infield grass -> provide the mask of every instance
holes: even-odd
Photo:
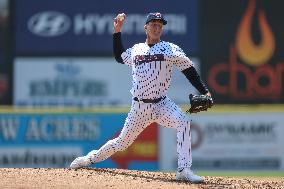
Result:
[[[277,178],[277,180],[284,180],[284,171],[196,171],[197,174],[204,176],[210,176],[231,177],[235,177],[248,178],[246,177],[255,178]]]

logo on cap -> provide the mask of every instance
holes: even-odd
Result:
[[[161,17],[161,13],[158,12],[153,14],[157,17]]]

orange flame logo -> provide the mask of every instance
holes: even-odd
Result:
[[[272,30],[270,28],[266,19],[264,11],[260,10],[258,16],[262,42],[257,46],[252,40],[250,27],[252,22],[253,15],[255,11],[256,4],[255,0],[251,0],[248,6],[240,24],[237,34],[236,43],[236,47],[239,55],[242,60],[247,64],[254,66],[259,66],[265,64],[270,59],[273,54],[275,50],[275,41]]]

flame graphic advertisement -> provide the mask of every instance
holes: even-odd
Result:
[[[208,85],[215,98],[217,103],[284,103],[284,39],[283,35],[284,27],[279,18],[280,15],[284,16],[284,11],[279,7],[284,7],[284,1],[279,0],[271,1],[260,0],[232,1],[228,2],[223,0],[216,5],[208,0],[204,2],[203,18],[201,26],[202,30],[202,70],[205,75]]]
[[[275,48],[275,41],[273,33],[270,27],[266,18],[264,10],[259,10],[258,15],[259,28],[261,33],[261,41],[259,45],[255,44],[252,39],[251,34],[252,18],[255,13],[256,5],[256,0],[250,0],[245,13],[238,28],[236,39],[236,47],[238,51],[238,54],[244,63],[254,66],[262,65],[268,62],[268,61],[273,55]]]

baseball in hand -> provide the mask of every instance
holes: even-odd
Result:
[[[118,20],[123,21],[125,18],[125,14],[123,13],[119,14],[118,13],[117,18]]]

